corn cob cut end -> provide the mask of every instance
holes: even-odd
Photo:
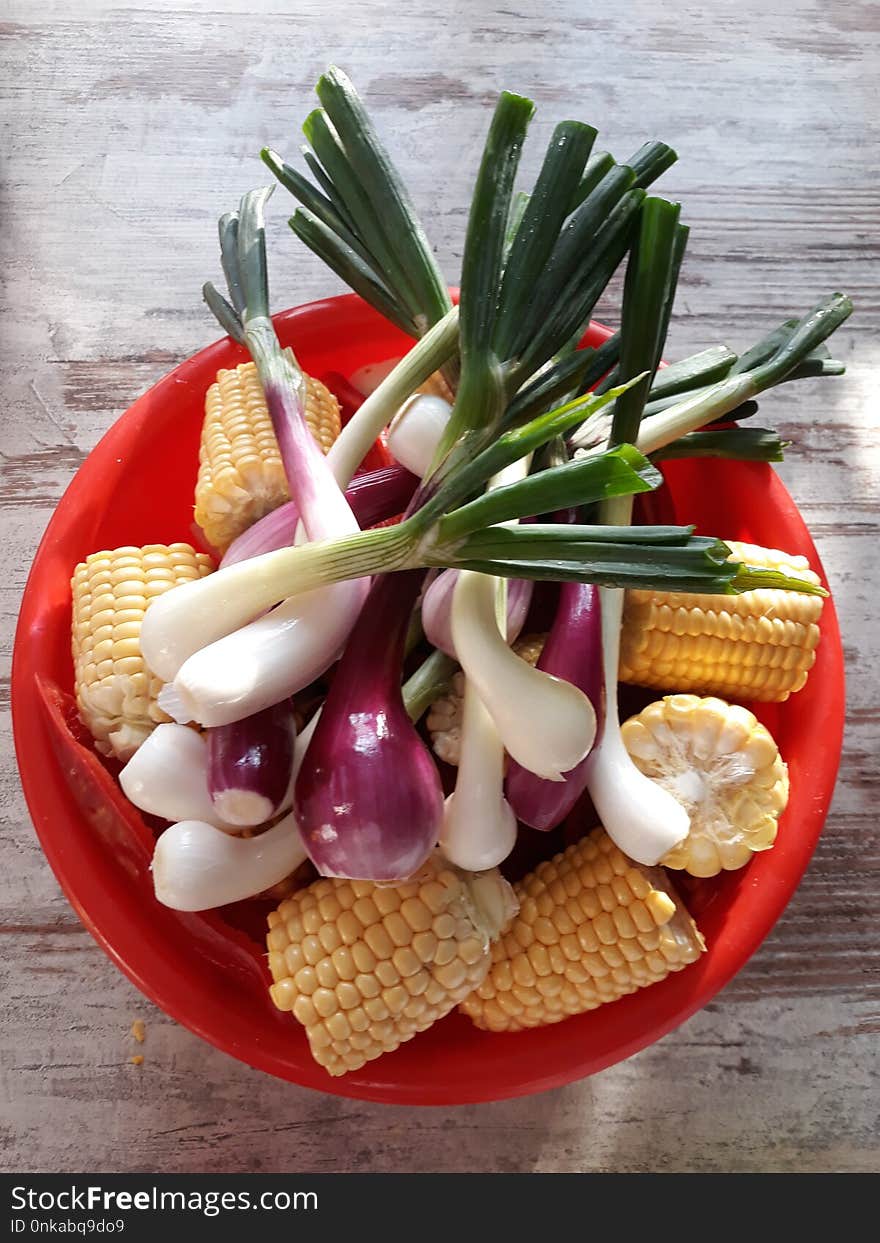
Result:
[[[76,700],[81,718],[91,732],[98,752],[127,761],[157,724],[171,720],[156,702],[163,683],[150,672],[141,655],[139,637],[143,615],[151,601],[173,587],[205,576],[213,570],[211,558],[185,543],[121,548],[93,553],[76,567],[71,582],[73,600],[72,643]]]
[[[691,820],[690,832],[662,861],[664,866],[706,878],[744,866],[755,852],[771,849],[776,839],[779,818],[788,803],[789,783],[787,768],[770,733],[748,709],[711,697],[682,694],[663,697],[626,722],[622,728],[623,740],[636,766],[685,805]]]
[[[441,1018],[482,981],[489,967],[489,943],[515,911],[510,888],[496,871],[473,877],[449,866],[436,854],[417,877],[401,885],[379,886],[371,882],[324,878],[286,899],[269,917],[268,945],[272,1000],[278,1009],[291,1012],[305,1028],[313,1058],[333,1076],[341,1076],[394,1049]]]
[[[767,702],[782,702],[805,684],[816,655],[820,634],[818,624],[823,604],[822,598],[784,590],[760,589],[732,597],[633,590],[627,591],[621,642],[620,680],[650,688]],[[757,567],[779,570],[817,585],[819,580],[804,557],[728,540],[732,559]]]
[[[223,552],[241,532],[290,498],[283,463],[262,387],[253,361],[231,369],[220,370],[206,395],[195,497],[195,519],[211,546]],[[318,380],[306,375],[306,422],[325,454],[340,433],[340,406],[331,392]]]
[[[492,964],[484,981],[459,1007],[478,1027],[495,1032],[516,1031],[554,1023],[590,1010],[659,981],[695,961],[705,949],[704,940],[660,868],[646,868],[627,859],[602,829],[597,829],[514,885],[520,911],[492,949]]]

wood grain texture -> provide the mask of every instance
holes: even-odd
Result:
[[[4,272],[0,700],[4,729],[0,762],[1,1167],[58,1171],[433,1170],[866,1170],[877,1169],[880,1005],[878,704],[876,600],[880,460],[877,151],[880,8],[857,0],[595,5],[572,0],[545,7],[516,0],[451,0],[442,8],[386,2],[194,0],[148,4],[7,0],[0,29],[5,165],[0,260]],[[796,443],[781,471],[810,524],[836,593],[849,665],[849,721],[840,784],[818,853],[792,904],[758,955],[714,1003],[656,1046],[591,1080],[532,1099],[451,1110],[404,1110],[344,1101],[273,1082],[212,1049],[150,1007],[103,956],[65,902],[38,848],[18,785],[9,729],[9,665],[18,602],[37,540],[71,475],[112,420],[150,383],[217,334],[197,296],[202,280],[217,273],[215,218],[263,176],[255,154],[264,141],[293,154],[314,81],[329,60],[345,66],[364,93],[408,178],[448,276],[457,276],[467,200],[493,96],[504,85],[538,100],[537,136],[566,114],[596,121],[609,148],[623,156],[649,135],[668,139],[681,154],[663,189],[681,198],[693,232],[668,353],[673,357],[721,340],[735,348],[832,288],[850,292],[858,310],[835,344],[850,369],[844,380],[787,387],[767,401],[768,416]],[[285,233],[280,201],[271,221],[274,304],[279,307],[337,291],[340,286]],[[138,1048],[128,1031],[133,1017],[146,1018],[147,1042]]]

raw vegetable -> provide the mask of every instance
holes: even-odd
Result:
[[[460,571],[446,570],[439,573],[426,587],[421,604],[421,618],[425,636],[432,645],[453,658],[457,659],[453,643],[451,617],[453,595]],[[534,583],[530,580],[510,578],[507,582],[506,600],[507,608],[506,639],[512,644],[521,632],[531,605]]]
[[[476,877],[453,869],[435,853],[418,876],[404,884],[380,887],[364,881],[322,879],[287,899],[270,916],[267,940],[272,1000],[278,1009],[290,1013],[305,1027],[313,1057],[333,1076],[345,1074],[394,1049],[444,1016],[484,978],[489,966],[489,946],[517,910],[510,887],[495,870]]]
[[[530,771],[557,781],[585,757],[596,733],[596,713],[586,696],[568,682],[538,671],[513,653],[495,625],[494,584],[485,575],[463,575],[456,588],[452,616],[453,639],[468,681],[474,685],[492,717],[507,753]]]
[[[228,726],[206,732],[208,759],[208,785],[215,814],[230,824],[244,826],[260,825],[269,821],[283,808],[290,787],[296,731],[293,704],[289,699]]]
[[[240,826],[215,825],[196,816],[186,817],[163,832],[156,844],[152,867],[156,897],[163,904],[178,910],[204,910],[253,897],[285,882],[306,859],[306,853],[295,817],[290,813],[256,836],[235,837],[236,845],[231,848],[222,840],[224,832],[234,835],[241,832]],[[278,810],[287,810],[292,800],[293,784],[320,715],[320,709],[297,736],[293,748],[292,764],[287,787]],[[203,774],[207,786],[207,755],[205,751]]]
[[[396,461],[421,478],[427,474],[452,410],[451,404],[440,397],[422,394],[416,394],[403,404],[390,424],[387,439],[387,447]]]
[[[605,719],[602,734],[586,765],[586,781],[594,807],[611,840],[636,862],[653,866],[687,834],[689,822],[686,810],[671,794],[644,777],[631,761],[621,741],[617,689],[623,591],[600,591],[602,651],[605,692]],[[622,319],[620,373],[624,378],[641,373],[642,378],[617,400],[609,439],[612,444],[635,440],[651,381],[659,364],[687,231],[678,223],[679,207],[653,197],[644,203],[639,234],[627,266]],[[610,500],[600,505],[600,517],[623,526],[631,520],[632,502]]]
[[[410,472],[399,466],[390,466],[356,476],[348,485],[345,495],[361,528],[370,527],[402,512],[413,495],[418,481]],[[263,553],[292,545],[301,518],[294,502],[287,502],[248,528],[229,546],[220,564],[224,568]]]
[[[494,1032],[515,1031],[555,1023],[655,983],[698,959],[705,947],[702,937],[660,869],[647,869],[626,858],[601,828],[545,863],[513,887],[521,909],[492,949],[492,965],[484,981],[459,1006],[480,1027]]]
[[[496,724],[472,680],[465,681],[460,744],[460,759],[454,791],[447,797],[439,843],[443,856],[456,866],[476,872],[499,866],[510,854],[517,840],[517,818],[504,795],[504,749]]]
[[[642,194],[625,170],[611,170],[565,224],[569,201],[592,142],[592,130],[565,123],[555,133],[532,202],[542,204],[539,237],[535,237],[536,218],[528,207],[510,248],[503,250],[512,179],[531,109],[529,102],[503,94],[490,135],[474,198],[462,282],[461,327],[462,378],[453,413],[438,451],[435,475],[414,503],[412,515],[394,531],[371,531],[349,540],[278,551],[223,571],[219,588],[212,593],[177,593],[149,629],[152,650],[198,649],[283,597],[377,571],[452,564],[508,576],[518,564],[529,563],[516,577],[547,576],[627,584],[628,551],[582,527],[561,533],[551,528],[503,532],[504,542],[479,527],[534,513],[557,490],[554,507],[591,500],[579,462],[551,470],[449,513],[450,506],[470,495],[507,463],[560,432],[570,414],[527,424],[520,441],[502,438],[491,448],[510,398],[544,365],[582,323],[626,248]],[[661,538],[667,545],[661,556],[651,553],[652,569],[669,585],[726,591],[753,585],[748,572],[718,575],[720,547],[711,542],[686,540],[677,532]],[[612,483],[612,459],[606,458],[599,496],[633,486]],[[577,413],[584,419],[613,392],[584,400]],[[646,568],[644,557],[636,573],[640,579]]]
[[[517,840],[516,818],[504,795],[505,746],[498,726],[474,679],[468,677],[465,683],[460,742],[460,756],[455,788],[446,801],[440,844],[441,851],[454,865],[476,871],[497,866],[509,856]],[[508,645],[512,641],[507,629],[509,610],[507,580],[460,571],[453,588],[450,612],[451,649],[455,650],[455,633],[478,631],[485,626],[487,638]],[[531,454],[504,469],[488,483],[489,490],[517,481],[527,475],[531,462]],[[482,605],[491,598],[493,616],[487,616]],[[467,653],[461,653],[462,666],[467,674]]]
[[[446,763],[455,766],[459,765],[465,686],[465,678],[455,662],[441,653],[436,653],[425,662],[426,666],[437,656],[447,663],[443,670],[443,675],[437,678],[434,684],[425,688],[426,706],[431,706],[426,723],[435,754]],[[537,663],[546,635],[525,635],[512,644],[513,653],[534,667]],[[410,685],[419,677],[417,672],[406,686]]]
[[[784,445],[772,430],[728,425],[755,412],[758,394],[789,379],[840,373],[823,342],[852,309],[840,294],[776,328],[740,357],[721,345],[659,370],[686,234],[676,207],[644,192],[676,156],[664,143],[646,143],[625,166],[593,150],[595,130],[571,120],[556,126],[530,193],[513,192],[533,105],[505,92],[491,122],[472,200],[456,309],[405,188],[351,83],[335,68],[317,84],[321,106],[305,122],[311,182],[268,150],[262,158],[299,200],[293,231],[417,343],[360,404],[341,433],[324,420],[325,459],[308,430],[308,382],[269,319],[263,209],[269,190],[252,191],[219,228],[230,301],[206,285],[208,305],[255,361],[219,375],[208,405],[200,484],[220,548],[236,537],[215,575],[194,555],[184,592],[155,548],[102,555],[93,598],[77,597],[74,636],[78,691],[91,661],[105,717],[92,726],[104,747],[146,738],[165,706],[213,727],[206,737],[163,723],[124,770],[120,782],[144,810],[176,819],[155,845],[154,878],[158,900],[184,911],[209,909],[284,885],[307,856],[327,877],[285,901],[269,920],[273,1002],[303,1023],[316,1060],[341,1075],[405,1041],[459,1003],[479,1026],[500,1032],[555,1022],[652,983],[700,956],[703,940],[654,862],[708,877],[772,844],[788,778],[771,737],[744,708],[675,695],[619,727],[617,673],[671,688],[675,678],[718,679],[735,694],[782,698],[802,684],[812,661],[823,588],[802,560],[670,526],[631,526],[632,497],[661,484],[657,462],[681,456],[779,460]],[[517,841],[516,816],[541,829],[560,824],[587,784],[605,827],[527,876],[518,888],[522,912],[496,869]],[[510,646],[540,578],[560,584],[556,616],[535,669]],[[596,349],[576,349],[597,299],[628,254],[621,329]],[[390,447],[409,467],[351,480],[394,413]],[[445,807],[439,773],[415,726],[430,702],[429,730],[459,771]],[[316,715],[295,740],[289,694],[306,689]],[[118,710],[133,685],[149,701],[146,724]],[[403,668],[425,636],[435,647],[402,687]],[[445,399],[415,395],[439,374]],[[259,827],[282,817],[252,837],[235,837],[231,823]],[[417,607],[426,569],[439,572]],[[397,525],[361,531],[400,514]],[[232,452],[236,418],[244,438]]]
[[[419,869],[437,842],[443,810],[443,794],[435,764],[414,727],[401,697],[400,672],[409,615],[421,585],[421,574],[414,572],[405,575],[383,576],[375,581],[368,604],[342,656],[296,784],[294,807],[309,856],[323,875],[391,881],[409,877]]]
[[[712,599],[684,593],[627,591],[621,641],[620,680],[667,691],[690,691],[752,701],[781,702],[803,687],[815,660],[820,637],[819,622],[823,604],[821,597],[768,589],[742,594],[734,599]],[[731,555],[818,585],[819,580],[804,557],[730,541]]]
[[[350,80],[337,68],[332,66],[315,87],[322,106],[310,114],[302,128],[312,149],[304,154],[320,190],[268,148],[262,150],[262,159],[283,184],[303,205],[289,222],[294,232],[358,293],[411,336],[419,337],[449,311],[451,303],[446,285],[406,189]]]
[[[580,689],[592,704],[596,720],[593,747],[599,739],[604,725],[605,706],[602,661],[602,639],[599,591],[593,584],[563,583],[553,623],[537,663],[538,670],[564,680]],[[546,780],[515,761],[508,768],[505,786],[506,795],[518,819],[534,828],[544,830],[555,827],[569,814],[585,789],[589,752],[574,768],[564,773],[562,781]]]
[[[789,320],[752,349],[743,354],[724,379],[681,395],[656,413],[642,421],[635,444],[646,454],[662,456],[661,450],[689,433],[722,419],[739,417],[743,407],[762,392],[778,384],[807,376],[840,374],[842,364],[825,359],[823,342],[852,314],[852,301],[843,294],[834,293],[820,301],[799,320]],[[584,422],[572,439],[578,450],[575,456],[603,451],[608,445],[609,417],[603,413]]]
[[[663,858],[663,865],[704,878],[743,867],[755,852],[770,849],[776,839],[778,820],[788,801],[789,783],[787,769],[769,732],[746,708],[717,699],[678,694],[666,696],[630,719],[621,727],[624,744],[639,769],[685,805],[691,821],[688,836]]]
[[[231,369],[221,369],[206,394],[199,452],[199,468],[195,491],[195,519],[210,546],[222,552],[235,539],[265,515],[289,499],[288,481],[263,389],[254,362],[248,362]],[[304,376],[304,413],[310,432],[326,454],[340,433],[340,413],[338,401],[324,385],[313,377]]]
[[[208,752],[205,737],[183,725],[169,723],[157,725],[120,772],[119,783],[127,798],[140,810],[172,822],[184,820],[201,820],[236,833],[238,828],[224,822],[212,802],[208,785]]]
[[[76,566],[72,578],[72,649],[76,700],[79,712],[102,754],[128,761],[159,723],[169,719],[157,702],[163,684],[143,658],[142,627],[148,608],[163,593],[212,573],[213,559],[184,543],[124,547],[92,553]]]
[[[169,642],[170,635],[149,629],[142,634],[142,648],[150,667],[175,683],[175,689],[191,719],[207,725],[222,725],[245,717],[294,693],[324,670],[341,648],[364,600],[369,583],[356,581],[327,590],[321,601],[328,613],[323,626],[315,626],[314,597],[299,616],[296,604],[285,603],[281,611],[259,620],[251,634],[234,636],[231,643],[200,652],[194,668],[184,663],[198,649]],[[311,539],[323,539],[358,531],[356,519],[307,427],[303,410],[304,379],[290,351],[282,351],[269,316],[263,209],[269,190],[251,192],[243,197],[239,212],[222,217],[220,224],[221,253],[232,305],[210,283],[205,286],[205,299],[229,334],[250,349],[262,384],[290,490]],[[272,647],[271,673],[261,681],[253,672],[259,665],[254,649],[264,651]]]
[[[280,882],[302,864],[306,855],[293,815],[288,814],[271,828],[256,836],[248,838],[234,836],[200,820],[182,821],[165,830],[158,839],[152,861],[154,887],[158,901],[177,911],[201,911],[250,898]]]

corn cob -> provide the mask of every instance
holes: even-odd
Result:
[[[813,663],[820,636],[818,625],[823,598],[781,590],[760,589],[734,597],[627,590],[621,644],[620,681],[663,690],[693,692],[747,700],[781,702],[803,687]],[[803,557],[728,540],[732,558],[754,566],[776,569],[813,583],[820,582]]]
[[[769,731],[746,709],[716,699],[683,694],[664,697],[626,722],[622,728],[623,740],[638,769],[668,790],[686,807],[691,819],[689,835],[661,860],[664,866],[705,878],[744,866],[755,852],[770,849],[776,839],[778,818],[787,804],[789,788],[787,768]]]
[[[440,397],[451,405],[454,401],[454,394],[442,372],[437,370],[429,376],[419,387],[416,391],[423,394]]]
[[[269,917],[268,949],[272,1000],[279,1010],[291,1011],[305,1028],[313,1057],[333,1076],[343,1075],[394,1049],[441,1018],[482,981],[489,967],[489,943],[515,912],[510,886],[495,871],[476,876],[458,871],[434,855],[418,877],[401,885],[379,886],[367,881],[323,879],[286,899]]]
[[[477,1026],[494,1032],[513,1031],[550,1024],[592,1009],[661,980],[696,960],[705,948],[701,935],[659,869],[634,864],[616,848],[600,827],[579,842],[543,864],[513,887],[521,910],[492,949],[492,965],[484,981],[459,1007]]]
[[[426,723],[431,739],[433,750],[441,760],[453,766],[459,764],[465,683],[463,674],[460,670],[453,676],[449,691],[437,699],[431,706]],[[521,636],[513,645],[513,650],[534,667],[540,656],[546,636],[542,634]]]
[[[72,642],[76,697],[80,716],[92,734],[99,752],[127,761],[158,723],[171,720],[156,704],[162,684],[148,669],[140,652],[139,637],[143,615],[151,600],[173,587],[206,576],[214,567],[210,557],[196,551],[187,543],[158,544],[96,552],[77,565],[71,583],[73,597]]]
[[[195,497],[195,518],[211,546],[223,552],[234,539],[257,520],[289,499],[287,482],[275,433],[255,365],[250,361],[230,370],[220,370],[206,395]],[[340,410],[334,395],[320,382],[307,376],[306,423],[326,454],[340,432]]]

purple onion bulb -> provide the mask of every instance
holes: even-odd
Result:
[[[417,872],[437,843],[443,816],[443,791],[435,763],[407,714],[401,694],[400,671],[409,618],[423,580],[421,570],[382,575],[374,583],[334,675],[332,685],[295,784],[294,809],[308,854],[322,875],[379,881],[401,881]]]
[[[601,738],[604,720],[604,689],[600,598],[598,588],[591,584],[564,583],[561,587],[556,615],[537,666],[541,670],[571,682],[588,696],[596,712],[597,732],[590,753],[559,781],[550,781],[540,777],[513,761],[509,765],[505,785],[506,796],[518,819],[535,829],[548,830],[558,825],[570,813],[586,787],[589,756]]]
[[[296,731],[293,707],[290,698],[233,723],[207,730],[209,792],[216,814],[227,823],[243,826],[263,825],[283,809],[290,788]]]

